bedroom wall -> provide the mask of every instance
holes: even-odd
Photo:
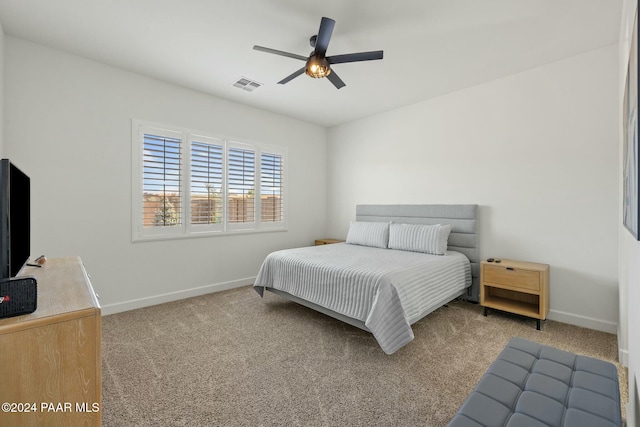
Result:
[[[618,318],[618,186],[617,45],[606,47],[433,99],[330,129],[328,159],[329,237],[345,237],[357,204],[374,203],[476,203],[480,205],[481,255],[551,264],[551,319],[616,333]]]
[[[619,187],[620,196],[618,200],[619,214],[618,220],[620,264],[619,263],[620,285],[620,328],[626,344],[625,349],[629,351],[625,355],[628,368],[628,387],[629,403],[626,411],[627,425],[631,427],[640,424],[640,396],[639,391],[640,353],[640,336],[637,331],[640,324],[640,272],[640,244],[622,225],[622,204],[623,136],[621,132],[619,139]],[[637,13],[637,0],[624,0],[620,31],[619,50],[619,105],[622,105],[632,31],[632,27]],[[619,125],[622,129],[622,112],[620,111]]]
[[[106,313],[132,308],[239,285],[251,284],[266,254],[280,248],[311,245],[315,239],[326,235],[326,129],[311,124],[200,93],[12,37],[6,37],[5,151],[32,179],[32,255],[45,254],[50,257],[77,255],[82,257]],[[288,147],[288,232],[280,232],[135,243],[131,241],[131,118],[140,119]]]

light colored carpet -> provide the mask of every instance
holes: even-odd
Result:
[[[381,351],[372,335],[269,293],[262,300],[250,286],[103,317],[103,426],[112,426],[389,426],[446,425],[510,338],[518,336],[570,351],[614,362],[619,368],[623,406],[627,400],[626,371],[617,364],[617,339],[612,335],[551,321],[543,322],[543,331],[535,331],[535,321],[491,311],[488,317],[483,317],[481,307],[470,303],[454,302],[437,310],[413,326],[416,339],[393,355],[386,355]]]

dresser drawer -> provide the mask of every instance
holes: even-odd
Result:
[[[540,271],[525,270],[511,267],[495,266],[487,266],[486,264],[483,273],[483,281],[487,284],[491,284],[502,285],[515,288],[525,289],[533,291],[540,291]]]

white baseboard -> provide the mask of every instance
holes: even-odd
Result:
[[[628,350],[619,348],[618,355],[618,360],[621,365],[628,368],[629,364],[628,363],[629,358],[628,354]]]
[[[575,314],[554,310],[550,310],[547,318],[551,320],[574,325],[586,328],[614,334],[616,334],[618,327],[617,323]]]
[[[628,368],[628,349],[626,348],[621,347],[621,343],[627,340],[621,340],[621,333],[620,326],[619,324],[617,329],[618,345],[618,360],[621,365]],[[624,344],[626,345],[626,341]]]
[[[202,295],[254,284],[255,277],[251,277],[243,279],[208,285],[200,287],[142,298],[130,300],[112,304],[105,305],[101,307],[102,316],[136,309],[151,306],[168,302]]]

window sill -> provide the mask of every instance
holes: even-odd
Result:
[[[136,236],[132,237],[132,243],[140,243],[158,241],[179,240],[199,238],[236,236],[240,235],[263,234],[268,233],[287,232],[289,228],[285,227],[275,228],[244,230],[219,231],[201,232],[186,234],[168,234],[158,235]]]

